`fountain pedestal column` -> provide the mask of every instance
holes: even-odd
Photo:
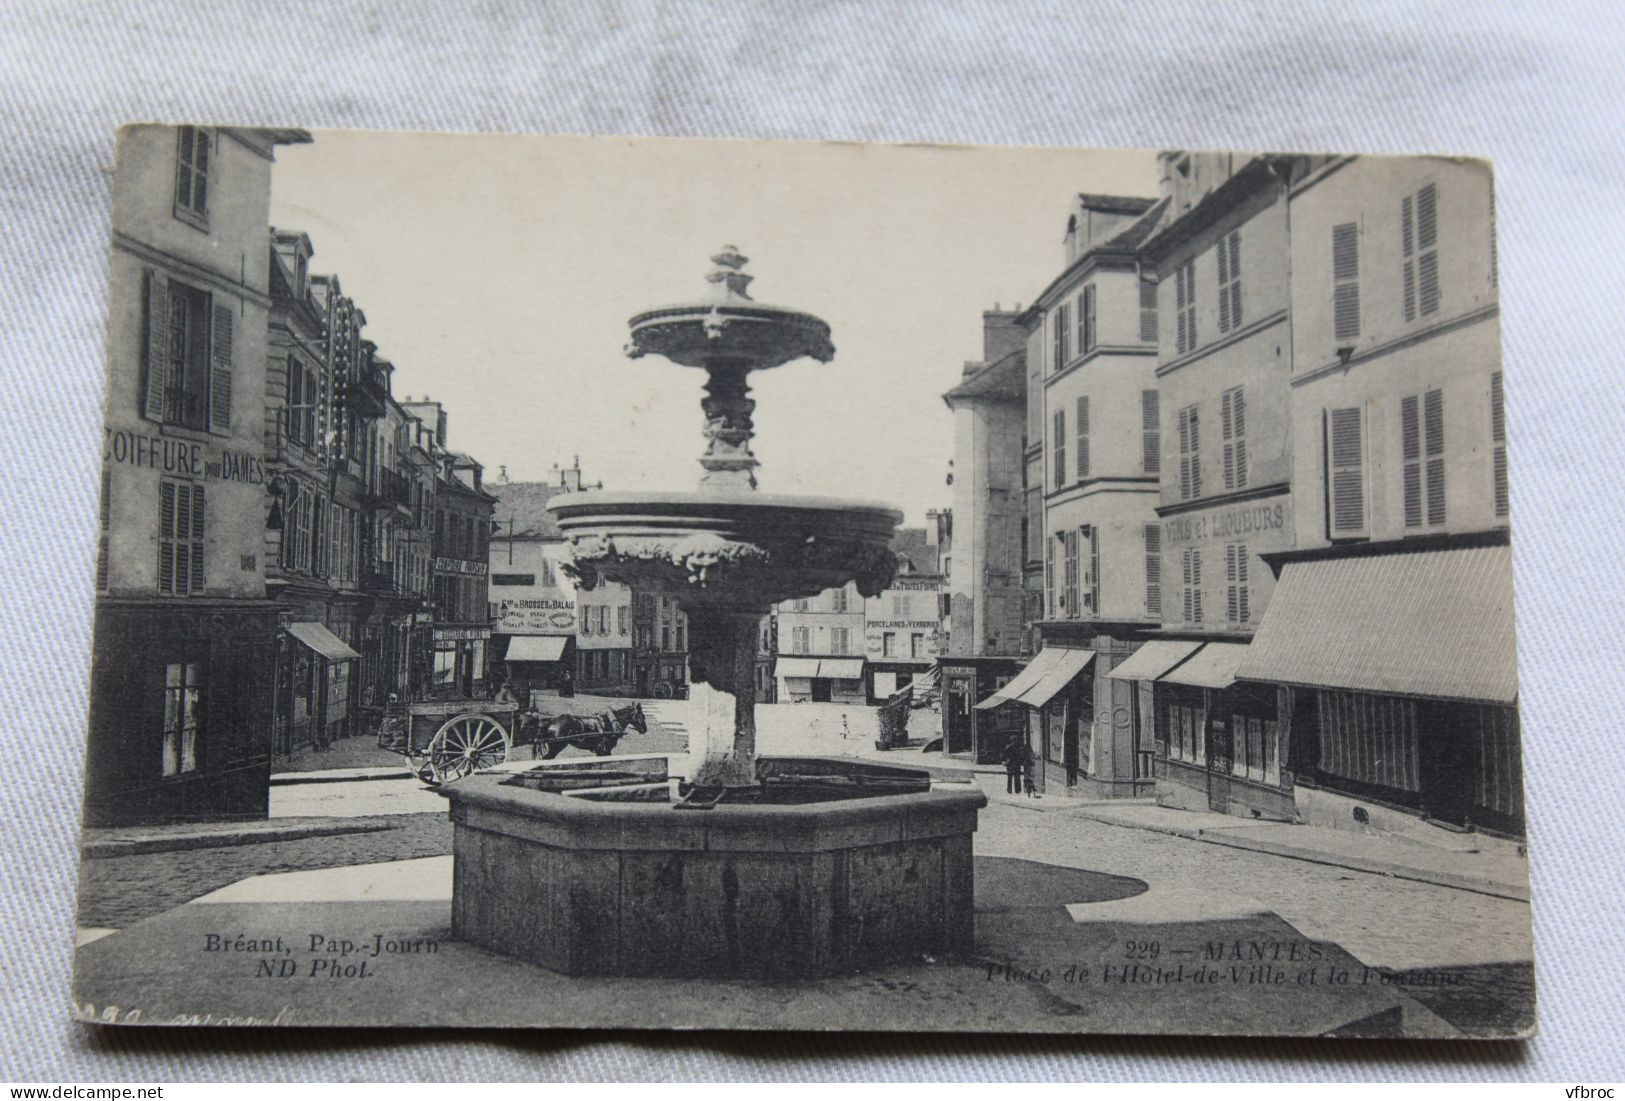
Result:
[[[696,788],[751,787],[758,783],[755,758],[755,671],[758,635],[765,610],[753,611],[701,609],[689,611],[690,681],[689,751],[691,764],[690,781]]]

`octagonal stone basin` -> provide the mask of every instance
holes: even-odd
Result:
[[[605,759],[601,771],[574,760],[517,773],[475,775],[444,786],[454,826],[453,932],[471,943],[573,975],[795,978],[842,973],[897,959],[968,953],[973,944],[972,834],[986,797],[973,788],[932,787],[923,771],[846,761],[762,757],[763,792],[752,801],[731,798],[708,810],[679,809],[651,793],[669,781],[662,767]],[[647,793],[629,800],[607,795],[618,787]]]

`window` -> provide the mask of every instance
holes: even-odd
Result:
[[[1332,263],[1334,338],[1339,341],[1353,340],[1360,335],[1360,301],[1358,261],[1358,223],[1351,222],[1332,226]]]
[[[1054,411],[1052,446],[1054,453],[1054,474],[1055,488],[1059,491],[1067,482],[1065,409]]]
[[[810,628],[805,626],[792,627],[792,639],[791,652],[795,654],[810,654]]]
[[[1201,553],[1199,548],[1187,548],[1182,551],[1183,618],[1186,623],[1200,624],[1203,619],[1201,577]]]
[[[1089,477],[1090,471],[1090,458],[1089,435],[1090,428],[1089,409],[1089,397],[1081,396],[1076,400],[1077,458],[1076,477],[1081,481]]]
[[[1056,618],[1057,612],[1057,598],[1055,568],[1055,559],[1056,555],[1055,540],[1047,540],[1044,579],[1044,585],[1047,596],[1048,617],[1052,619]]]
[[[1492,453],[1492,483],[1494,510],[1496,516],[1505,518],[1509,513],[1509,495],[1507,449],[1505,422],[1503,376],[1501,372],[1491,374],[1490,398]]]
[[[809,610],[810,604],[809,599],[803,598],[794,601],[793,610],[799,612],[805,612]]]
[[[1275,719],[1256,714],[1235,712],[1230,717],[1232,751],[1231,770],[1233,775],[1268,783],[1279,783],[1277,752],[1278,723]]]
[[[848,611],[848,590],[844,587],[830,590],[831,602],[831,610],[838,613]]]
[[[1429,390],[1419,398],[1413,395],[1401,401],[1401,434],[1405,527],[1410,528],[1442,526],[1446,521],[1442,390]]]
[[[628,636],[628,624],[629,608],[623,605],[616,608],[616,620],[617,634],[621,636]]]
[[[850,652],[850,629],[843,627],[836,627],[831,629],[831,654],[846,654]]]
[[[1246,488],[1248,474],[1245,440],[1245,405],[1243,388],[1235,387],[1221,394],[1221,429],[1223,448],[1223,478],[1226,491]]]
[[[1180,700],[1170,700],[1166,707],[1167,756],[1176,759],[1199,763],[1203,760],[1204,738],[1204,710],[1201,705]]]
[[[201,704],[201,664],[196,662],[173,662],[166,665],[164,687],[164,718],[161,765],[161,774],[166,778],[196,771],[198,767],[198,740]]]
[[[1094,284],[1088,284],[1083,289],[1076,301],[1078,313],[1077,322],[1077,350],[1079,355],[1084,355],[1095,349],[1098,342],[1098,334],[1096,316],[1096,289]]]
[[[1201,475],[1199,449],[1199,425],[1198,406],[1192,405],[1181,410],[1178,416],[1180,459],[1179,486],[1181,499],[1192,499],[1201,496]]]
[[[286,434],[290,440],[307,446],[313,446],[317,440],[317,412],[319,400],[318,380],[315,372],[307,368],[295,357],[290,355],[287,360],[287,413]]]
[[[927,656],[925,650],[925,636],[920,633],[913,633],[910,637],[910,657],[915,658],[922,658]]]
[[[1216,247],[1218,267],[1219,297],[1219,328],[1221,333],[1240,328],[1242,321],[1242,305],[1239,254],[1239,230],[1220,239]]]
[[[202,593],[204,586],[205,544],[205,491],[203,486],[165,479],[160,482],[159,551],[158,592],[167,595],[189,595]]]
[[[1142,278],[1139,283],[1139,336],[1142,343],[1154,344],[1158,341],[1157,284],[1149,279]]]
[[[1079,540],[1080,532],[1074,529],[1061,533],[1064,558],[1064,587],[1061,609],[1066,618],[1078,618],[1080,614],[1079,587],[1080,583]]]
[[[1194,261],[1189,260],[1175,269],[1176,327],[1176,353],[1181,354],[1194,350],[1197,342],[1194,283]]]
[[[1363,535],[1366,531],[1364,467],[1363,411],[1361,406],[1330,410],[1327,415],[1327,511],[1331,538]]]
[[[1147,474],[1156,474],[1160,472],[1160,396],[1157,390],[1142,390],[1141,395],[1142,417],[1142,471]]]
[[[676,649],[679,651],[686,651],[686,619],[680,618],[676,624]]]
[[[894,657],[898,656],[897,644],[898,644],[898,635],[894,632],[888,631],[883,633],[882,638],[882,655],[886,657]]]
[[[211,154],[211,136],[203,129],[182,125],[179,129],[176,185],[174,208],[176,215],[192,222],[206,224],[208,209],[208,182]]]
[[[1438,311],[1440,293],[1437,247],[1437,191],[1434,183],[1423,186],[1414,196],[1403,197],[1401,208],[1403,309],[1406,322]]]
[[[1144,553],[1146,584],[1146,613],[1149,618],[1160,620],[1162,612],[1161,577],[1161,534],[1160,525],[1156,523],[1148,523],[1143,526]]]
[[[1227,621],[1233,625],[1246,624],[1250,619],[1248,575],[1248,553],[1245,544],[1227,544],[1225,548],[1227,598],[1226,607]]]
[[[1056,307],[1053,316],[1053,371],[1060,371],[1066,364],[1070,357],[1069,336],[1069,310],[1067,304],[1063,303]]]

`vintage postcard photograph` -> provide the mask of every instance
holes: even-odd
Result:
[[[113,188],[107,376],[74,1015],[94,1024],[817,1030],[1514,1038],[1536,1029],[1491,165],[1467,157],[1004,148],[384,133],[145,124],[120,132]]]

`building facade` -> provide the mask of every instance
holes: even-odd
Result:
[[[864,601],[864,677],[868,703],[878,704],[912,683],[925,682],[937,665],[940,649],[942,577],[934,573],[916,571],[910,561],[908,569],[899,573],[884,591]]]
[[[1290,379],[1296,550],[1268,557],[1278,591],[1238,672],[1278,690],[1283,772],[1291,779],[1298,815],[1321,824],[1406,830],[1421,822],[1521,836],[1524,828],[1508,519],[1510,510],[1494,234],[1493,182],[1488,164],[1460,159],[1359,157],[1307,162],[1290,190],[1294,368]]]
[[[865,617],[863,600],[853,582],[812,597],[781,602],[777,608],[778,634],[778,656],[775,669],[778,699],[784,702],[836,702],[863,705],[867,699],[864,675]]]
[[[193,127],[138,126],[121,132],[113,196],[110,319],[86,791],[86,821],[95,825],[264,816],[267,811],[274,656],[277,643],[277,609],[266,594],[265,535],[273,504],[263,453],[270,293],[266,236],[275,145],[310,140],[303,132]]]

